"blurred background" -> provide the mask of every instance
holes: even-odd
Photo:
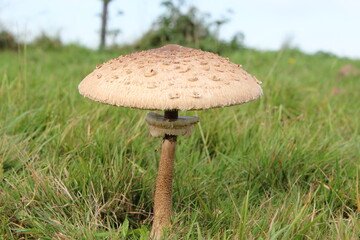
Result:
[[[80,45],[90,49],[120,48],[143,49],[155,47],[169,43],[176,43],[216,52],[244,47],[265,50],[278,50],[284,47],[295,48],[307,53],[327,52],[341,57],[360,58],[360,49],[358,45],[360,34],[358,27],[360,20],[360,2],[355,0],[297,0],[293,1],[279,0],[256,0],[250,1],[228,0],[216,1],[194,0],[155,0],[151,1],[145,0],[124,1],[120,0],[36,0],[32,1],[20,0],[0,0],[0,48],[16,48],[18,43],[54,48],[70,44]]]
[[[168,239],[360,239],[360,181],[360,117],[360,80],[360,0],[354,0],[169,0],[0,0],[0,239],[148,239],[152,221],[153,197],[160,145],[159,139],[151,138],[144,120],[146,111],[118,108],[85,99],[78,93],[78,83],[99,64],[123,54],[173,43],[215,52],[237,64],[263,82],[264,95],[258,100],[243,105],[197,112],[189,111],[180,115],[189,116],[197,115],[202,119],[189,139],[178,138],[173,200],[174,224]]]

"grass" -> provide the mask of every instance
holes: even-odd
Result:
[[[358,239],[360,235],[360,197],[359,193],[360,151],[360,107],[359,76],[350,76],[336,81],[339,68],[347,63],[360,68],[360,62],[324,54],[306,55],[298,51],[286,49],[278,52],[259,52],[251,50],[224,54],[236,63],[242,63],[245,68],[263,82],[264,95],[261,99],[244,105],[198,112],[186,112],[182,115],[200,115],[201,121],[190,138],[179,138],[176,159],[173,198],[173,227],[167,234],[170,239]],[[96,65],[123,53],[97,52],[75,47],[66,47],[61,50],[46,51],[24,47],[17,52],[0,52],[0,155],[2,166],[0,189],[0,239],[148,239],[151,226],[154,188],[161,140],[150,137],[144,119],[146,111],[107,106],[84,98],[78,94],[77,85]]]

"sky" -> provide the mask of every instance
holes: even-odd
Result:
[[[186,5],[194,5],[203,13],[210,13],[209,21],[225,17],[231,20],[220,29],[220,38],[228,40],[239,31],[245,35],[245,46],[265,50],[278,50],[285,42],[308,53],[314,53],[318,51],[325,51],[341,56],[360,59],[360,0],[220,0],[188,0]],[[0,0],[0,23],[20,38],[30,40],[43,31],[51,35],[59,35],[65,43],[75,42],[95,49],[99,43],[101,0]],[[110,10],[109,29],[120,29],[121,33],[115,41],[119,43],[128,43],[139,38],[142,34],[148,30],[159,15],[165,10],[160,4],[163,0],[113,0],[109,6]],[[110,44],[113,39],[109,39]],[[119,15],[120,10],[123,14]],[[228,9],[232,10],[231,14]]]

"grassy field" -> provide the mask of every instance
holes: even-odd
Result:
[[[307,55],[295,50],[285,50],[277,52],[262,52],[245,50],[225,55],[263,81],[264,96],[259,100],[244,105],[198,112],[183,112],[182,115],[199,115],[201,120],[190,138],[179,138],[175,167],[173,199],[173,228],[167,233],[170,239],[360,239],[360,195],[359,191],[360,155],[360,76],[351,76],[338,79],[339,68],[349,63],[360,69],[360,61],[339,58],[327,54]],[[144,118],[147,111],[114,107],[94,102],[79,95],[76,85],[98,64],[123,53],[119,52],[97,52],[75,47],[66,47],[61,50],[48,51],[22,48],[17,52],[0,52],[0,155],[2,166],[0,189],[0,239],[148,239],[152,221],[152,205],[161,140],[150,137]]]

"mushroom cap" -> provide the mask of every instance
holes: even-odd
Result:
[[[228,58],[224,58],[216,54],[196,49],[175,45],[167,45],[160,48],[137,52],[119,57],[97,66],[95,70],[83,79],[79,86],[79,92],[84,96],[96,101],[119,106],[143,109],[160,110],[199,110],[245,103],[259,98],[262,94],[261,82],[242,69],[241,65],[230,62]]]

